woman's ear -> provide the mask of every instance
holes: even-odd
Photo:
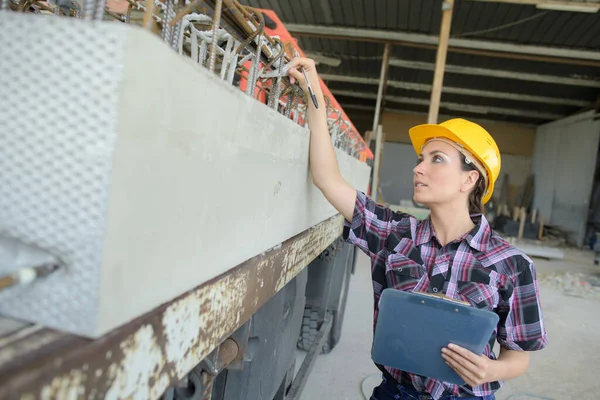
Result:
[[[462,189],[463,192],[468,192],[472,190],[476,184],[478,179],[480,175],[478,171],[474,170],[470,170],[472,171],[465,171],[464,176],[465,174],[465,178],[463,182]]]

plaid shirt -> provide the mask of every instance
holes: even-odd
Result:
[[[361,249],[371,258],[374,295],[374,328],[377,322],[379,296],[386,287],[400,290],[442,293],[452,298],[470,302],[473,306],[495,311],[499,316],[499,323],[483,353],[491,359],[496,358],[492,350],[495,340],[508,349],[523,351],[539,350],[547,346],[547,338],[542,316],[535,270],[531,260],[493,232],[484,216],[480,215],[471,216],[477,225],[472,231],[443,247],[439,244],[429,218],[421,221],[407,214],[393,212],[387,208],[374,202],[362,192],[358,192],[352,222],[345,221],[344,238]],[[502,382],[491,382],[475,387],[467,385],[460,386],[390,368],[384,367],[399,382],[411,382],[416,390],[429,393],[435,400],[447,394],[485,396],[492,394],[501,387]]]

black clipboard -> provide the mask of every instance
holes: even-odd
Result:
[[[380,297],[379,310],[372,351],[372,358],[375,363],[454,384],[465,385],[464,381],[452,368],[447,365],[441,355],[441,350],[451,342],[471,351],[476,354],[482,354],[499,320],[498,315],[491,311],[473,307],[468,303],[431,293],[409,292],[392,289],[385,289]]]

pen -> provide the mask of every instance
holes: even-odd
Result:
[[[317,100],[310,83],[308,79],[305,71],[303,67],[302,69],[302,72],[306,81],[310,96],[316,109],[318,109],[318,104]]]

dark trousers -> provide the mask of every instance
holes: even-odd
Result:
[[[410,387],[404,386],[395,381],[391,376],[384,373],[382,383],[374,389],[370,400],[431,400],[434,398],[425,393],[421,393]],[[461,397],[450,395],[445,395],[439,399],[442,400],[495,400],[495,396],[493,395],[482,397],[477,397],[473,396],[469,397]]]

